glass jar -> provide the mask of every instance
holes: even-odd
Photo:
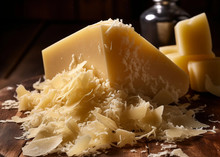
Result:
[[[175,44],[174,27],[177,22],[186,19],[190,17],[190,15],[182,9],[176,5],[177,0],[152,0],[156,3],[153,6],[143,12],[140,17],[141,35],[145,38],[155,46],[157,47],[166,45],[170,45]]]

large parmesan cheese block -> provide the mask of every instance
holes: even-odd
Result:
[[[68,69],[73,55],[75,56],[75,60],[86,60],[89,66],[93,66],[99,76],[105,79],[109,79],[111,86],[115,88],[128,90],[131,93],[148,95],[146,96],[153,97],[160,91],[164,90],[168,91],[175,101],[176,100],[188,91],[189,81],[188,77],[184,71],[183,71],[171,61],[156,48],[137,33],[134,30],[130,25],[126,25],[118,20],[107,20],[88,26],[81,30],[63,39],[43,50],[43,59],[46,79],[52,79],[56,74]]]
[[[207,18],[205,13],[203,13],[189,19],[178,22],[175,27],[175,34],[176,42],[178,46],[179,53],[183,55],[187,55],[204,54],[208,54],[212,53],[212,44],[211,35]]]

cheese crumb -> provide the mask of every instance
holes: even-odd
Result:
[[[161,150],[170,149],[177,148],[177,145],[175,144],[163,144],[162,142],[161,146],[162,146]]]
[[[175,149],[171,151],[166,150],[161,152],[155,153],[151,153],[147,156],[150,157],[157,157],[166,156],[170,156],[185,157],[190,157],[181,150],[183,149],[178,148],[176,149]]]
[[[8,86],[6,89],[9,91],[14,89],[14,87]]]
[[[134,149],[131,149],[130,152],[132,153],[136,153],[138,151]]]

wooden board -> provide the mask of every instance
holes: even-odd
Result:
[[[200,96],[200,100],[191,102],[192,105],[195,106],[207,105],[204,112],[199,113],[195,116],[199,121],[211,125],[211,129],[214,125],[216,128],[216,133],[209,132],[201,136],[191,138],[186,140],[182,142],[177,142],[178,148],[182,148],[182,149],[188,156],[193,157],[206,157],[208,156],[213,157],[220,156],[220,133],[219,129],[220,127],[220,123],[217,121],[220,120],[220,98],[219,98],[207,93],[201,93]],[[14,138],[22,135],[22,131],[19,129],[19,125],[14,123],[0,123],[0,157],[24,157],[22,154],[22,147],[26,142],[23,140],[17,140]],[[136,146],[119,149],[115,148],[109,149],[107,154],[101,154],[100,157],[115,157],[119,156],[130,157],[143,157],[147,156],[151,153],[157,153],[162,151],[161,146],[162,142],[154,141],[149,142],[143,141]],[[17,112],[17,109],[13,109],[7,110],[1,108],[1,104],[6,100],[10,99],[14,99],[16,85],[12,85],[10,88],[7,87],[0,90],[0,120],[10,119],[13,116],[20,113]],[[23,82],[21,82],[26,88],[30,89],[32,88],[32,84],[38,80],[39,76],[32,78],[27,80]],[[57,156],[57,154],[53,154],[46,157],[53,157]],[[190,94],[199,94],[191,91]],[[135,150],[135,152],[131,152],[131,150]],[[215,123],[210,121],[216,121]],[[65,155],[59,155],[62,156],[67,156]]]

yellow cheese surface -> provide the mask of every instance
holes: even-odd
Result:
[[[67,70],[71,61],[73,53],[77,60],[86,60],[89,65],[93,65],[96,70],[98,75],[109,80],[112,87],[127,89],[130,93],[143,94],[153,98],[160,90],[166,90],[172,94],[175,100],[184,95],[188,91],[189,81],[188,76],[179,68],[146,40],[134,31],[132,27],[117,20],[109,20],[107,21],[102,21],[96,24],[88,26],[43,50],[43,58],[46,78],[51,79],[58,73],[65,69]]]
[[[159,51],[160,51],[164,54],[166,55],[172,53],[178,52],[178,48],[177,45],[167,45],[169,46],[165,46],[159,47]]]
[[[194,90],[201,92],[207,91],[205,88],[206,75],[207,76],[211,79],[211,80],[214,85],[219,86],[220,86],[220,59],[219,57],[215,57],[217,58],[203,60],[199,61],[193,61],[189,62],[188,69],[189,71],[191,88]]]
[[[104,53],[101,29],[100,30],[101,26],[99,24],[87,27],[67,37],[52,45],[48,47],[42,51],[44,65],[45,77],[48,79],[52,79],[56,74],[61,72],[64,70],[69,70],[69,64],[71,63],[73,53],[77,58],[75,59],[80,59],[84,60],[89,61],[88,63],[89,65],[93,65],[98,68],[98,69],[101,73],[102,77],[106,77],[107,70],[105,64]]]
[[[170,59],[183,70],[187,73],[188,73],[188,62],[191,61],[197,61],[206,59],[213,58],[215,57],[214,53],[211,53],[207,55],[181,55],[181,54],[177,52],[178,53],[172,53],[165,55]]]
[[[203,54],[207,54],[212,53],[212,44],[211,35],[207,18],[205,14],[206,13],[202,13],[189,19],[178,22],[175,27],[175,32],[176,44],[178,45],[179,53],[183,55],[188,55]]]

